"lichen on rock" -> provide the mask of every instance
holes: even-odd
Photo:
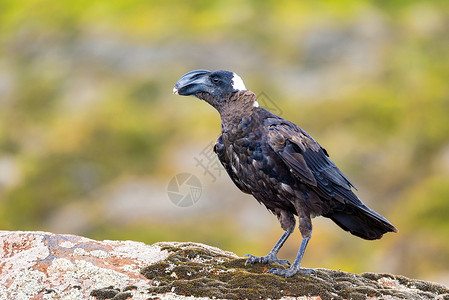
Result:
[[[365,273],[360,275],[338,271],[322,269],[316,269],[316,276],[298,275],[288,278],[266,273],[271,267],[284,268],[277,264],[266,265],[262,264],[245,264],[246,259],[236,257],[235,254],[222,252],[217,249],[205,248],[202,244],[186,243],[166,243],[157,243],[161,248],[169,252],[168,257],[164,260],[146,267],[142,270],[142,274],[151,281],[150,292],[157,294],[172,292],[178,295],[224,299],[275,299],[293,297],[306,297],[304,299],[404,299],[434,299],[438,296],[442,299],[449,299],[449,290],[443,286],[418,280],[413,280],[400,276],[385,274]]]
[[[158,243],[151,245],[130,241],[97,241],[78,236],[40,232],[16,232],[0,231],[0,299],[111,299],[115,300],[134,299],[185,299],[189,298],[208,299],[214,298],[225,299],[300,299],[304,300],[333,299],[449,299],[449,289],[441,285],[407,278],[399,275],[367,273],[358,275],[334,270],[316,269],[316,276],[297,275],[287,278],[265,273],[272,267],[283,267],[279,265],[249,264],[245,266],[245,260],[232,253],[203,244],[170,242]]]
[[[131,241],[97,241],[75,235],[57,234],[45,232],[20,232],[0,231],[0,299],[87,299],[92,289],[98,289],[112,285],[122,287],[133,285],[142,287],[148,285],[148,281],[140,273],[140,269],[145,266],[165,259],[168,254],[159,247]]]

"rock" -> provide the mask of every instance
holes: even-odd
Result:
[[[299,275],[289,278],[264,273],[271,268],[282,266],[257,264],[245,266],[245,259],[220,249],[197,243],[158,243],[151,245],[129,241],[97,241],[78,236],[37,232],[16,232],[0,231],[0,299],[182,299],[186,298],[255,299],[277,298],[291,299],[449,299],[449,289],[441,285],[407,278],[399,275],[370,273],[356,274],[324,269],[316,269],[316,276],[305,276]]]
[[[134,286],[144,290],[149,284],[149,280],[144,278],[140,271],[144,267],[168,258],[168,251],[162,251],[160,246],[151,245],[130,241],[97,241],[74,235],[56,234],[41,232],[16,232],[0,231],[0,299],[29,299],[35,297],[41,299],[88,299],[91,293],[95,296],[93,290],[112,286],[111,290],[117,287],[124,288],[128,286]],[[107,296],[112,296],[112,290],[108,292]],[[114,293],[119,295],[119,289]],[[106,292],[101,294],[106,296]]]

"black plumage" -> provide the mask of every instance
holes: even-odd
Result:
[[[288,269],[270,269],[270,273],[289,276],[299,273],[310,274],[313,270],[300,267],[303,254],[312,233],[312,217],[323,216],[331,219],[343,229],[359,237],[370,240],[379,239],[385,233],[398,230],[384,217],[367,207],[352,191],[353,185],[342,173],[330,159],[328,153],[306,132],[294,124],[279,117],[259,106],[255,94],[246,89],[240,77],[234,73],[226,71],[211,72],[204,70],[190,72],[181,77],[175,86],[174,93],[182,95],[192,95],[207,102],[217,109],[220,114],[222,123],[222,134],[215,143],[214,150],[223,166],[237,187],[242,191],[252,195],[270,211],[276,215],[285,232],[267,256],[259,257],[248,255],[247,263],[264,263],[277,262],[285,265],[289,261],[277,259],[277,253],[294,229],[295,223],[295,215],[298,216],[299,228],[303,239],[295,261]]]

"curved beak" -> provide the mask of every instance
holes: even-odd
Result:
[[[177,94],[185,96],[194,95],[201,92],[206,92],[207,85],[208,81],[208,74],[211,72],[207,70],[196,70],[185,74],[177,81],[173,89],[173,94]]]

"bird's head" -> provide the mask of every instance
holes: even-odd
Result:
[[[246,88],[241,78],[236,73],[222,70],[213,72],[205,70],[196,70],[185,74],[178,80],[173,89],[173,93],[185,96],[193,96],[206,101],[216,108],[218,109],[234,94],[240,91],[245,91]]]

